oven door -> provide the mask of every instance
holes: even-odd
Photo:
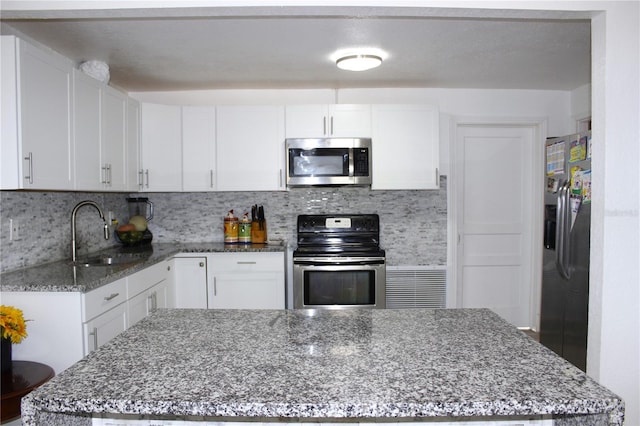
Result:
[[[384,258],[352,258],[319,257],[315,258],[293,258],[293,287],[294,309],[334,309],[357,308],[386,308],[386,270]]]

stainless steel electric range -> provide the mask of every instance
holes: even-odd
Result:
[[[294,308],[323,309],[367,308],[386,308],[386,278],[385,251],[380,248],[379,216],[375,214],[329,214],[327,215],[299,215],[297,222],[297,248],[293,253],[293,300]]]

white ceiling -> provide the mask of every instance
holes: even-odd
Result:
[[[2,33],[19,32],[48,46],[78,63],[95,58],[110,64],[111,83],[127,91],[148,91],[253,88],[351,88],[374,87],[481,88],[571,90],[590,82],[590,22],[582,15],[545,15],[532,19],[506,13],[480,18],[476,14],[446,13],[436,16],[432,13],[390,9],[344,8],[287,9],[270,7],[245,9],[239,14],[233,9],[173,11],[148,10],[68,12],[2,10]],[[377,47],[387,52],[388,56],[380,68],[360,73],[340,70],[330,58],[338,49],[352,47]]]

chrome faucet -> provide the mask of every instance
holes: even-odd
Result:
[[[79,203],[73,208],[71,216],[71,222],[72,244],[72,260],[75,264],[77,258],[76,235],[76,218],[77,212],[81,207],[89,205],[95,207],[104,223],[104,236],[105,240],[109,240],[109,228],[103,212],[100,206],[94,201],[87,200]]]

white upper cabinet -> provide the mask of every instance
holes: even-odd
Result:
[[[124,191],[128,189],[127,184],[126,151],[127,143],[127,95],[107,86],[101,88],[102,95],[101,100],[102,109],[101,114],[102,121],[101,130],[101,150],[102,162],[101,160],[102,181],[104,188],[113,191]]]
[[[182,110],[181,106],[141,103],[141,158],[142,186],[141,191],[157,192],[170,191],[182,191]]]
[[[127,190],[126,157],[126,118],[127,96],[74,69],[73,76],[73,128],[75,180],[75,190],[111,190],[118,191]]]
[[[125,156],[126,162],[126,185],[128,191],[138,191],[142,189],[143,181],[143,173],[140,161],[140,105],[138,101],[129,97],[127,100],[126,117],[126,152]]]
[[[216,186],[218,191],[240,191],[281,190],[285,189],[284,184],[283,168],[284,150],[284,106],[222,106],[216,108]]]
[[[366,104],[342,104],[316,105],[294,105],[286,106],[286,138],[337,137],[371,137],[371,106]]]
[[[182,132],[183,156],[182,161],[183,191],[212,191],[216,189],[215,151],[216,147],[216,111],[215,107],[190,107],[182,108]]]
[[[73,188],[71,111],[72,105],[72,63],[65,58],[53,53],[43,51],[12,36],[2,36],[2,43],[2,169],[3,167],[1,189],[38,189],[69,190]],[[5,86],[14,83],[13,87]]]
[[[73,132],[75,159],[74,163],[75,169],[75,190],[100,190],[103,186],[103,176],[101,166],[101,155],[100,151],[101,137],[101,83],[77,70],[73,70]]]
[[[439,188],[439,112],[437,107],[430,105],[410,105],[390,104],[388,105],[374,105],[372,111],[372,189],[387,190],[435,189]]]

